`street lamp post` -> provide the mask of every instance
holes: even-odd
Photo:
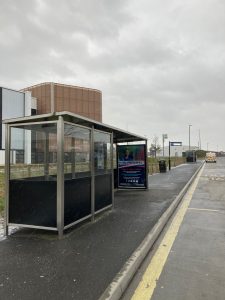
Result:
[[[201,133],[199,128],[199,150],[201,150]]]
[[[189,152],[190,150],[190,127],[193,125],[189,125]]]
[[[164,156],[164,145],[165,139],[169,138],[168,137],[168,135],[166,134],[162,134],[163,148],[163,158]]]
[[[171,156],[170,152],[171,142],[169,140],[169,170],[171,170],[171,160],[170,156]]]

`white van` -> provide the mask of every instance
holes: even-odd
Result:
[[[206,152],[205,162],[207,163],[208,162],[212,162],[216,163],[216,153],[212,152],[208,152],[207,154]]]

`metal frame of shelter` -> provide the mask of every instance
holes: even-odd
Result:
[[[6,120],[4,122],[6,126],[5,139],[5,211],[4,232],[7,236],[9,226],[14,226],[52,230],[58,232],[59,237],[62,237],[64,230],[88,218],[94,221],[95,215],[103,211],[114,207],[114,173],[113,150],[114,144],[134,142],[141,142],[147,146],[147,138],[139,136],[75,114],[67,112],[52,113],[22,118]],[[12,132],[22,129],[25,133],[25,129],[32,130],[33,126],[36,128],[42,128],[54,126],[55,142],[57,157],[55,164],[56,171],[54,175],[52,181],[48,181],[49,175],[49,162],[47,159],[49,155],[48,151],[45,152],[42,168],[43,172],[43,177],[37,177],[31,175],[29,178],[11,178],[11,170],[13,146],[13,139],[20,139],[16,132],[13,137]],[[88,130],[90,151],[88,180],[81,178],[75,178],[75,169],[71,166],[70,180],[66,180],[65,167],[64,163],[65,159],[65,126],[72,126],[86,130]],[[97,177],[95,162],[95,134],[106,134],[108,145],[106,150],[109,156],[107,163],[107,173],[101,174]],[[66,219],[71,210],[74,212],[74,196],[84,198],[88,190],[87,198],[89,196],[88,208],[84,213],[74,218],[69,217],[66,222]],[[52,213],[53,223],[41,223],[40,218],[48,218],[48,212]],[[45,149],[49,148],[49,135],[52,132],[45,132],[46,139],[44,144]],[[37,202],[37,208],[31,206],[32,201]],[[146,170],[146,189],[148,186],[148,175]],[[105,186],[105,195],[101,190]],[[145,160],[147,167],[147,150]],[[34,222],[33,218],[38,219],[38,222]],[[41,191],[46,187],[46,193]],[[50,207],[47,208],[49,199]],[[23,219],[23,211],[26,216]],[[83,186],[82,190],[79,189]]]

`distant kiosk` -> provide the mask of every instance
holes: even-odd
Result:
[[[189,162],[196,162],[197,158],[196,151],[190,150],[191,151],[186,151],[185,153],[186,161]]]

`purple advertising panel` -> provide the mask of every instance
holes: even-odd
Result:
[[[146,145],[143,144],[139,145],[117,145],[118,161],[118,187],[129,188],[146,188]]]

